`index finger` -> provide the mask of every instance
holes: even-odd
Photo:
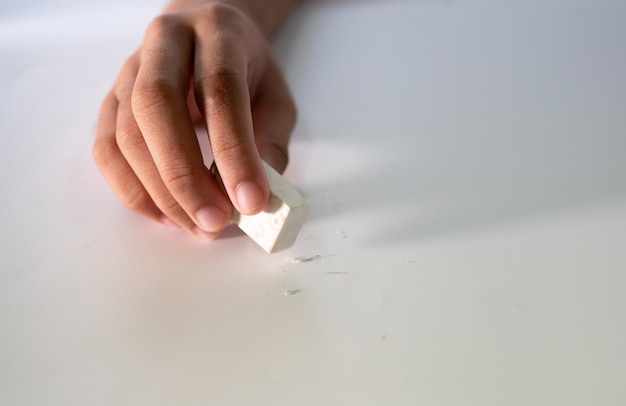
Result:
[[[245,50],[233,47],[229,38],[222,36],[208,36],[199,39],[200,43],[196,50],[194,76],[194,86],[197,103],[206,120],[210,143],[216,164],[219,170],[227,193],[239,212],[250,215],[260,212],[268,203],[270,194],[269,185],[254,138],[250,97],[247,79],[248,75]]]
[[[187,94],[194,43],[193,32],[175,16],[163,16],[156,19],[148,30],[142,55],[142,60],[133,91],[132,102],[133,112],[158,171],[167,188],[173,197],[201,229],[211,232],[218,231],[227,225],[232,214],[230,203],[205,165],[189,113],[187,102]]]

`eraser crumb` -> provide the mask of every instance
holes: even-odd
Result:
[[[322,256],[320,255],[313,255],[315,256],[307,257],[286,257],[285,260],[292,263],[304,263],[314,261],[322,258]]]

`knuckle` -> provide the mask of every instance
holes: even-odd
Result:
[[[174,14],[163,14],[153,19],[146,30],[146,36],[152,38],[163,38],[168,36],[173,30],[177,29],[180,25],[180,19],[178,15]]]
[[[161,170],[161,177],[166,186],[173,195],[187,193],[193,190],[193,185],[195,177],[195,173],[188,165],[176,163],[170,163]]]
[[[124,204],[133,212],[141,215],[149,212],[149,208],[153,203],[151,198],[149,194],[142,188],[138,187],[131,191],[124,199]]]
[[[143,138],[134,120],[128,119],[122,121],[117,124],[116,137],[116,142],[120,150],[125,151],[137,149],[143,145]]]
[[[220,3],[212,3],[205,9],[209,15],[221,20],[232,17],[233,15],[237,13],[237,9],[233,7],[226,4]]]
[[[153,200],[158,208],[169,217],[173,219],[183,220],[187,217],[185,212],[178,201],[174,197],[166,187],[160,188],[160,187],[152,192]]]
[[[119,73],[112,91],[113,95],[119,100],[130,97],[135,77],[139,68],[139,56],[137,52],[127,59]]]
[[[198,21],[198,24],[209,24],[213,27],[223,25],[228,26],[232,26],[232,23],[239,17],[241,17],[241,12],[236,8],[227,4],[214,2],[204,6],[202,16]]]
[[[172,196],[168,194],[167,196],[164,196],[162,200],[155,199],[157,206],[161,212],[171,219],[184,228],[191,230],[195,227],[195,223],[191,219],[176,200],[174,200]]]
[[[92,149],[92,156],[97,166],[100,170],[106,169],[118,156],[118,147],[113,138],[107,138],[105,139],[99,139],[94,142]]]
[[[198,93],[203,94],[209,107],[221,107],[230,103],[234,94],[236,94],[236,90],[242,85],[242,80],[234,67],[227,63],[223,62],[210,67],[206,72],[199,72],[196,81],[196,88],[199,92]]]
[[[179,214],[183,211],[177,201],[173,199],[171,195],[167,195],[162,197],[159,201],[159,209],[165,213],[169,214],[171,216],[172,213],[176,213]]]
[[[240,82],[239,75],[232,65],[225,63],[219,63],[221,64],[216,64],[209,70],[208,75],[208,79],[210,79],[210,83],[213,83],[217,85],[228,85],[237,84]]]
[[[131,103],[132,109],[135,114],[141,114],[149,112],[154,109],[157,109],[169,103],[176,95],[180,91],[177,85],[173,79],[163,74],[156,73],[149,79],[136,84],[133,90],[131,98]]]
[[[215,139],[212,146],[213,154],[218,157],[222,160],[227,160],[234,159],[242,154],[239,153],[246,148],[246,144],[243,139],[236,137],[222,137]]]
[[[168,194],[167,196],[163,196],[159,201],[158,206],[161,211],[165,213],[170,217],[175,218],[185,218],[185,213],[178,202],[172,198],[172,196]]]

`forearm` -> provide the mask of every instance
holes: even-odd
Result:
[[[211,3],[229,5],[240,10],[249,17],[268,38],[272,36],[277,31],[281,24],[289,14],[292,9],[298,0],[174,0],[166,7],[165,12],[180,12]]]

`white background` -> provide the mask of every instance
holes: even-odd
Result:
[[[310,217],[293,249],[269,256],[238,230],[229,229],[223,239],[209,244],[149,223],[129,213],[110,192],[91,161],[90,151],[99,104],[126,57],[139,45],[144,28],[163,5],[143,2],[34,1],[0,4],[0,405],[529,405],[626,405],[626,3],[616,0],[308,1],[292,17],[273,44],[299,105],[300,119],[292,140],[292,162],[285,175],[310,202]],[[323,257],[307,263],[290,263],[286,257]],[[285,297],[286,289],[302,291]]]

